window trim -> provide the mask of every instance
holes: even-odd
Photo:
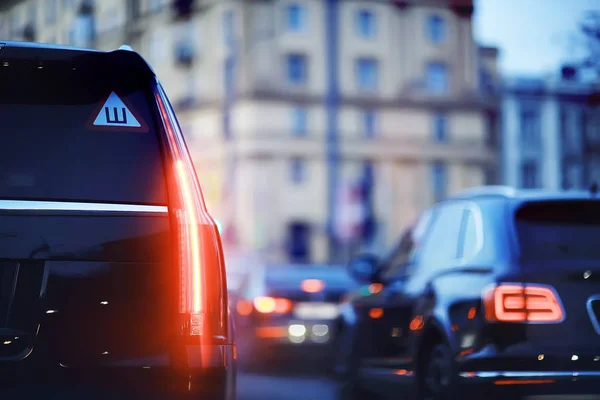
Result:
[[[480,254],[484,247],[485,240],[483,229],[483,217],[481,209],[475,202],[469,201],[464,202],[463,219],[461,222],[461,227],[459,233],[459,239],[457,253],[458,257],[456,259],[461,266],[469,262],[474,259]],[[464,256],[464,243],[466,227],[466,223],[468,222],[468,213],[472,213],[475,222],[476,242],[475,251],[469,256]]]

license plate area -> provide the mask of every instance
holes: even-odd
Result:
[[[304,320],[332,320],[336,318],[339,314],[339,306],[334,303],[323,303],[310,302],[306,303],[298,303],[295,305],[293,313],[296,318]]]

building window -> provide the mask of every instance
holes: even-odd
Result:
[[[447,167],[445,163],[440,161],[437,161],[432,164],[431,170],[432,176],[432,184],[433,198],[434,202],[438,202],[444,200],[447,194]]]
[[[291,160],[290,169],[291,181],[296,184],[303,182],[305,178],[305,164],[303,159],[296,157]]]
[[[307,80],[307,58],[305,55],[297,54],[291,54],[287,56],[287,76],[288,82],[297,85],[305,84]]]
[[[448,126],[447,119],[446,115],[442,114],[436,114],[433,119],[433,137],[434,141],[439,142],[448,142]]]
[[[364,10],[359,10],[356,14],[356,30],[359,37],[366,38],[373,38],[376,34],[376,22],[374,13],[371,11],[362,9]]]
[[[521,184],[522,188],[528,189],[537,188],[538,186],[538,169],[536,161],[527,161],[522,164],[521,169]]]
[[[292,135],[297,137],[306,136],[307,132],[307,110],[302,107],[297,107],[292,110]]]
[[[310,224],[303,222],[294,222],[288,225],[287,245],[290,262],[307,262],[310,258],[310,247],[311,237]]]
[[[448,90],[448,71],[447,66],[443,63],[436,62],[430,63],[427,67],[427,87],[430,93],[435,94],[445,94]]]
[[[286,26],[288,31],[296,32],[300,32],[306,30],[306,13],[307,15],[306,7],[298,4],[291,4],[286,7]]]
[[[376,116],[375,111],[371,110],[363,111],[362,116],[363,136],[367,138],[372,138],[376,136]]]
[[[378,85],[378,63],[376,59],[370,58],[361,58],[356,61],[356,80],[357,88],[362,91],[373,91],[377,89]]]
[[[437,44],[441,43],[444,39],[446,35],[446,28],[444,19],[438,15],[432,15],[428,17],[427,24],[427,33],[429,40],[433,43]]]
[[[233,42],[234,36],[234,20],[235,16],[233,10],[229,10],[224,13],[223,18],[223,33],[224,41],[227,46],[231,46]]]
[[[538,147],[539,143],[539,118],[537,113],[533,111],[525,111],[521,113],[520,123],[521,133],[521,140],[522,144],[528,147]]]
[[[45,18],[47,23],[50,24],[54,23],[56,21],[57,13],[57,4],[56,0],[46,0],[45,7]]]

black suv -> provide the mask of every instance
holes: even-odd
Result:
[[[228,310],[224,260],[218,231],[204,204],[199,184],[175,114],[151,68],[133,51],[102,52],[33,44],[0,42],[0,304],[0,398],[47,398],[176,399],[180,397],[232,399],[235,394],[235,353],[232,324]]]
[[[462,399],[472,394],[476,398],[490,395],[505,398],[542,394],[600,394],[600,202],[593,193],[518,191],[500,186],[474,190],[439,204],[424,213],[417,224],[406,231],[397,247],[382,262],[369,255],[358,256],[350,265],[354,275],[365,284],[342,307],[338,328],[341,336],[337,344],[337,372],[343,380],[340,398],[371,398],[373,392],[398,398],[400,394],[415,393],[418,399]]]

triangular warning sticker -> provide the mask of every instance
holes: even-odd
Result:
[[[101,106],[92,116],[93,120],[88,123],[89,128],[94,129],[101,129],[133,131],[147,131],[148,127],[141,118],[135,116],[132,107],[126,104],[115,92],[111,92],[106,101]]]

